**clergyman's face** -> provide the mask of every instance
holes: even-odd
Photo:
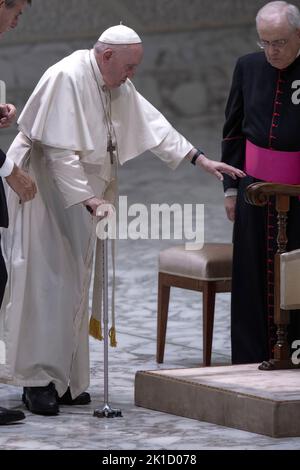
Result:
[[[108,50],[104,52],[101,70],[103,77],[105,83],[109,89],[120,87],[128,78],[132,79],[136,72],[138,66],[141,62],[143,57],[143,48],[142,44],[133,44],[127,46]]]
[[[18,0],[14,6],[9,8],[5,6],[5,0],[0,0],[0,38],[2,34],[17,26],[19,18],[25,8],[27,4],[27,0]]]
[[[264,49],[267,61],[274,67],[278,69],[284,69],[294,62],[300,50],[300,30],[295,29],[289,24],[287,20],[283,20],[280,22],[275,23],[271,21],[260,20],[257,29],[260,41],[265,42],[267,44]]]

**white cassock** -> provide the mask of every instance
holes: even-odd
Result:
[[[12,190],[8,189],[8,203],[10,219],[10,228],[3,232],[3,253],[7,264],[8,280],[0,316],[0,339],[5,342],[6,364],[0,365],[0,379],[8,383],[25,386],[44,386],[53,381],[60,397],[70,385],[72,397],[76,397],[89,387],[88,321],[88,309],[89,289],[95,240],[95,220],[81,203],[93,196],[111,198],[113,193],[113,175],[107,148],[107,123],[100,95],[104,83],[92,51],[85,50],[75,52],[52,67],[44,74],[25,107],[19,121],[20,132],[7,154],[19,165],[29,164],[29,171],[37,183],[38,193],[32,202],[20,206],[18,198]],[[180,135],[158,111],[136,91],[133,84],[129,81],[111,92],[111,119],[118,150],[119,163],[123,164],[147,150],[151,151],[172,168],[176,168],[193,147],[184,137]]]

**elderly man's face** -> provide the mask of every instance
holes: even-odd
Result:
[[[269,21],[263,20],[260,21],[257,29],[260,40],[264,45],[264,52],[269,63],[274,67],[279,69],[283,69],[289,66],[296,58],[300,49],[300,31],[293,29],[286,19],[279,21],[270,20]]]
[[[101,70],[105,84],[111,89],[119,87],[128,79],[132,79],[136,72],[137,67],[141,63],[143,56],[143,48],[141,44],[133,44],[126,47],[122,47],[115,49],[109,49],[104,52]]]
[[[11,29],[16,27],[18,23],[19,16],[21,15],[27,4],[27,0],[18,0],[14,6],[10,8],[6,8],[4,0],[0,0],[0,37],[4,33]]]

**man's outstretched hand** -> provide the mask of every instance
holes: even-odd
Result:
[[[246,176],[246,175],[243,171],[231,166],[224,163],[211,160],[206,157],[202,153],[198,158],[195,165],[199,166],[206,171],[211,174],[218,178],[220,181],[224,181],[223,173],[228,174],[232,179],[237,179],[237,177],[242,178]]]

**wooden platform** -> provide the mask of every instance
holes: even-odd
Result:
[[[269,372],[259,371],[256,364],[249,365],[229,366],[203,368],[145,371],[137,372],[135,382],[135,404],[141,407],[229,427],[274,437],[300,437],[300,370],[269,371]]]

